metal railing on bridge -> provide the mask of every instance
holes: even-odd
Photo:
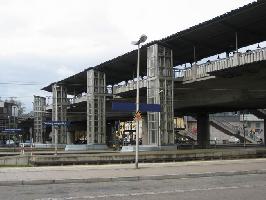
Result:
[[[245,53],[241,53],[237,52],[232,56],[228,58],[221,59],[214,61],[209,61],[203,64],[197,65],[196,64],[189,68],[182,69],[174,68],[173,71],[173,78],[175,78],[175,80],[186,81],[191,81],[202,78],[208,77],[210,76],[209,72],[211,72],[229,68],[234,67],[241,66],[247,64],[261,61],[266,60],[266,48],[262,48],[252,51],[248,51]],[[125,83],[118,84],[113,86],[113,94],[117,94],[130,91],[132,90],[136,90],[136,79],[132,80],[130,80]],[[142,77],[144,78],[140,78],[140,88],[147,87],[147,77]]]
[[[136,90],[137,86],[137,81],[133,80],[128,81],[126,84],[120,85],[114,85],[113,88],[113,94],[117,94],[125,92],[132,90]],[[139,88],[147,87],[147,80],[144,76],[144,78],[140,78],[139,83]]]
[[[247,52],[243,53],[238,52],[236,53],[232,56],[228,58],[221,59],[214,61],[209,61],[203,64],[199,65],[195,65],[184,72],[184,81],[188,81],[206,77],[211,76],[207,73],[211,72],[229,68],[234,67],[240,66],[252,63],[261,61],[266,60],[266,48],[262,48],[252,51],[248,50]]]

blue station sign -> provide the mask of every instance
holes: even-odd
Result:
[[[125,111],[132,112],[136,111],[136,103],[132,103],[112,102],[112,110],[117,111]],[[161,105],[159,104],[148,104],[140,103],[139,110],[139,111],[144,112],[160,112],[161,110]]]
[[[9,132],[13,133],[22,131],[22,129],[18,128],[7,128],[9,129],[4,129],[4,131],[2,132],[9,133],[11,133]]]
[[[51,126],[65,126],[69,124],[69,122],[67,121],[48,121],[46,122],[42,122],[46,125]]]

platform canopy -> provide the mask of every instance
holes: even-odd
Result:
[[[235,51],[236,31],[237,33],[239,48],[243,47],[266,40],[266,1],[262,0],[257,1],[249,4],[229,12],[205,22],[199,24],[182,31],[176,33],[160,40],[150,42],[142,46],[141,51],[141,58],[140,73],[142,76],[146,75],[147,52],[146,48],[151,45],[158,43],[173,50],[173,62],[174,66],[193,62],[194,58],[194,46],[197,60],[228,51]],[[120,82],[130,80],[136,73],[137,50],[129,52],[93,67],[90,67],[79,73],[57,82],[66,86],[69,94],[77,94],[82,92],[86,92],[86,71],[92,68],[105,72],[107,84],[115,84]],[[53,83],[41,89],[51,92]],[[178,24],[172,24],[172,26],[178,26]]]

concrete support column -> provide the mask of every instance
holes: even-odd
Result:
[[[69,131],[67,133],[67,144],[73,144],[73,133]]]
[[[147,116],[143,116],[142,119],[142,143],[143,145],[147,145],[148,143],[148,133],[147,120]]]
[[[263,129],[264,133],[264,145],[266,148],[266,118],[264,118],[264,131]]]
[[[164,47],[157,44],[155,44],[147,48],[147,104],[161,104],[161,112],[148,112],[147,116],[148,122],[148,144],[163,145],[174,144],[173,111],[173,86],[174,88],[173,79],[173,71],[172,50]]]
[[[67,107],[69,104],[67,97],[67,91],[65,87],[61,85],[54,84],[52,88],[53,92],[53,99],[52,116],[52,120],[55,121],[67,121]],[[57,128],[58,132],[57,139],[58,137],[58,144],[66,144],[67,142],[67,127],[63,125],[59,125],[61,126],[55,127],[53,125],[52,129],[53,135],[52,140],[54,144],[55,142],[55,128]]]
[[[106,138],[107,144],[110,148],[112,146],[110,145],[117,143],[116,133],[115,130],[115,121],[107,121],[106,126]]]
[[[45,120],[45,113],[46,99],[45,97],[35,96],[34,97],[33,107],[34,113],[34,134],[35,136],[34,141],[37,143],[43,143],[44,141],[45,127],[43,123]],[[30,139],[32,139],[31,137]]]
[[[201,113],[197,115],[197,141],[200,148],[205,148],[209,147],[210,143],[210,136],[209,119],[209,115],[206,113]]]
[[[106,91],[106,86],[105,73],[93,69],[88,71],[87,72],[87,144],[106,144],[106,118],[105,114],[106,110],[106,99],[105,95]]]

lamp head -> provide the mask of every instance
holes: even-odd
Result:
[[[139,39],[138,41],[132,41],[131,44],[136,45],[138,45],[145,42],[147,40],[147,36],[144,34],[142,34]]]
[[[142,34],[139,40],[139,43],[143,43],[147,40],[147,36],[144,34]]]

